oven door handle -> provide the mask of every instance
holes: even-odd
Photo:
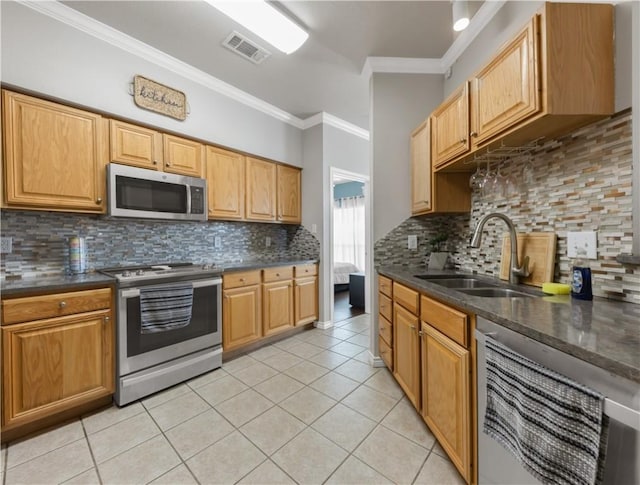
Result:
[[[210,279],[196,280],[192,281],[193,288],[201,288],[203,287],[221,285],[222,283],[222,278],[214,278]],[[140,288],[130,288],[121,290],[120,295],[124,298],[129,298],[138,297],[140,294]],[[169,286],[174,283],[167,283],[169,284],[157,285],[148,285],[151,286]]]

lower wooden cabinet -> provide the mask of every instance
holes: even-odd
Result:
[[[111,289],[100,289],[3,300],[2,353],[3,374],[2,379],[2,423],[3,431],[36,421],[110,395],[114,392],[114,327],[111,308]],[[103,307],[97,310],[85,311],[87,307]]]
[[[222,333],[224,350],[230,350],[252,342],[262,337],[262,306],[261,275],[259,270],[254,271],[228,274],[223,276],[223,324]]]
[[[422,394],[423,398],[422,413],[424,419],[458,470],[469,484],[471,479],[471,445],[472,441],[471,428],[470,383],[470,354],[468,350],[453,341],[428,324],[422,322]]]
[[[419,325],[419,317],[408,311],[398,303],[394,303],[393,316],[393,355],[394,361],[393,372],[396,379],[415,408],[420,410],[420,403],[421,399],[420,390],[420,352]],[[394,284],[394,294],[396,293]]]
[[[318,316],[317,264],[275,267],[249,271],[223,274],[223,347],[225,351],[235,349],[294,327],[315,321]]]
[[[263,292],[263,335],[266,336],[286,330],[293,327],[294,323],[294,306],[293,279],[294,269],[291,265],[284,267],[275,267],[262,270]]]

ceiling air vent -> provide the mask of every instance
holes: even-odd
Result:
[[[223,46],[233,51],[256,64],[260,64],[272,54],[264,48],[240,34],[234,31],[223,41]]]

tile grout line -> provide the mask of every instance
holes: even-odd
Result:
[[[81,416],[80,420],[85,440],[90,453],[91,457],[100,485],[104,484],[103,482],[94,453],[92,448],[84,422]]]

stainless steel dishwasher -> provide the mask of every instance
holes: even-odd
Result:
[[[480,484],[540,484],[538,480],[527,472],[514,457],[497,442],[482,432],[486,406],[486,376],[485,335],[489,335],[496,340],[522,355],[597,391],[606,396],[605,412],[610,418],[610,427],[605,469],[604,483],[612,485],[640,484],[640,386],[636,383],[612,374],[595,366],[478,316],[476,329],[477,349],[477,381],[478,403],[477,409],[478,461],[478,480]]]

